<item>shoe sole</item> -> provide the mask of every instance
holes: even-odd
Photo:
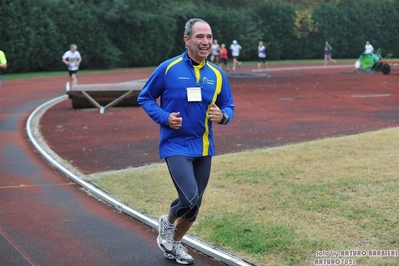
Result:
[[[168,253],[164,253],[165,258],[166,258],[170,260],[174,260],[179,264],[186,265],[190,265],[194,263],[194,260],[190,262],[184,261],[178,259],[172,254]]]

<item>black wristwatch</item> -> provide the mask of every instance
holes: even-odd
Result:
[[[225,124],[229,117],[228,116],[226,113],[222,112],[223,116],[221,120],[218,124]]]

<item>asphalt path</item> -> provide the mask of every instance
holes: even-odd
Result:
[[[26,120],[31,111],[42,103],[63,94],[63,82],[56,78],[41,79],[3,82],[0,94],[0,265],[176,265],[174,261],[166,260],[156,244],[157,232],[149,227],[111,207],[91,196],[45,161],[34,149],[26,136],[25,127]],[[190,249],[197,265],[222,265],[206,256]]]

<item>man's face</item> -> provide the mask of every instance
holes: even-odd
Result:
[[[191,38],[184,36],[184,40],[186,45],[188,49],[188,53],[191,58],[198,63],[199,63],[206,59],[210,52],[213,40],[212,32],[210,27],[207,23],[201,22],[196,22],[192,27],[192,34]]]
[[[77,50],[77,46],[71,46],[70,50],[71,52],[75,52]]]

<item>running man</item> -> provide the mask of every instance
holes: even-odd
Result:
[[[225,67],[227,72],[229,71],[228,62],[228,52],[226,48],[225,49],[225,45],[224,42],[221,46],[220,53],[220,61],[219,66],[222,67],[222,63],[223,63]]]
[[[171,203],[168,214],[160,217],[159,222],[159,234],[156,242],[166,258],[173,260],[180,264],[190,264],[194,262],[193,258],[181,244],[181,240],[191,227],[196,219],[202,202],[202,198],[208,182],[210,174],[212,157],[215,153],[214,141],[212,129],[213,124],[225,125],[232,119],[234,112],[234,105],[231,90],[227,79],[222,69],[206,60],[211,50],[213,36],[210,25],[204,20],[197,18],[192,18],[185,23],[184,40],[187,49],[183,54],[161,63],[153,73],[143,88],[138,98],[140,104],[153,121],[160,124],[160,135],[159,152],[161,158],[165,158],[172,181],[179,197]],[[159,106],[157,102],[158,97],[162,99]]]
[[[233,63],[233,65],[232,70],[235,71],[236,67],[236,65],[241,66],[241,62],[239,61],[238,60],[239,55],[242,48],[235,39],[233,42],[230,46],[230,50],[232,51]]]
[[[364,53],[370,54],[374,52],[374,48],[373,47],[370,43],[371,42],[367,41],[365,47],[365,51]]]
[[[261,67],[261,62],[263,62],[264,67],[267,68],[268,68],[268,66],[266,60],[266,48],[263,43],[263,41],[259,41],[258,50],[258,69],[262,68]]]
[[[7,60],[5,54],[1,49],[0,51],[0,89],[1,87],[1,71],[2,69],[6,69],[7,67]]]
[[[217,40],[215,39],[213,42],[212,47],[210,61],[216,64],[220,63],[219,62],[219,55],[220,47]]]
[[[336,64],[336,62],[333,58],[332,60],[332,48],[330,44],[326,41],[325,44],[324,52],[325,66],[327,65],[328,61],[328,60],[334,62],[332,63]]]
[[[77,46],[75,44],[71,44],[70,46],[70,50],[65,52],[62,58],[62,60],[68,67],[68,69],[71,81],[73,85],[77,85],[77,73],[79,69],[79,66],[82,60],[82,58],[80,54],[77,50]]]

